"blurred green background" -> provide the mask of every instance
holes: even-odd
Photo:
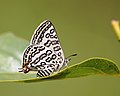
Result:
[[[111,20],[115,18],[120,20],[120,0],[101,0],[103,1],[97,0],[58,0],[60,1],[54,0],[0,0],[0,34],[7,32],[12,32],[18,36],[29,40],[37,26],[43,21],[47,19],[51,20],[55,26],[63,48],[66,57],[71,54],[76,53],[79,55],[71,60],[70,64],[74,64],[82,61],[88,58],[93,57],[102,57],[110,59],[117,63],[120,67],[120,55],[119,51],[120,47],[120,43],[118,42],[113,29],[111,25]],[[32,96],[38,96],[36,95],[43,96],[120,96],[120,78],[116,77],[108,76],[88,76],[88,77],[72,79],[52,81],[33,83],[0,83],[0,96],[7,96],[9,95],[14,96],[23,96],[27,95]]]

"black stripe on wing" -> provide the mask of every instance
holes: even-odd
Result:
[[[42,40],[44,37],[45,32],[52,26],[52,23],[48,20],[46,20],[42,22],[37,28],[34,32],[33,36],[32,36],[30,44],[40,44],[38,43],[42,42]]]

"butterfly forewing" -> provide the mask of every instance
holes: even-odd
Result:
[[[32,36],[30,44],[38,44],[42,43],[42,40],[44,36],[44,31],[50,21],[46,20],[40,24],[34,32],[33,36]]]
[[[42,23],[41,23],[35,31],[32,37],[30,44],[25,50],[23,56],[23,69],[24,73],[26,73],[33,70],[37,70],[38,71],[37,75],[41,77],[50,75],[54,73],[55,72],[59,71],[62,67],[66,65],[65,58],[64,59],[64,54],[60,45],[60,43],[57,36],[55,28],[52,23],[48,20],[46,20]]]

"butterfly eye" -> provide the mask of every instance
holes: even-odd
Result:
[[[30,65],[28,64],[30,63],[26,61],[25,63],[24,61],[24,66]]]

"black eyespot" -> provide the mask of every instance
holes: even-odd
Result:
[[[57,57],[54,53],[52,56],[52,59],[55,59]]]
[[[58,56],[61,56],[61,52],[60,53],[59,51]]]

